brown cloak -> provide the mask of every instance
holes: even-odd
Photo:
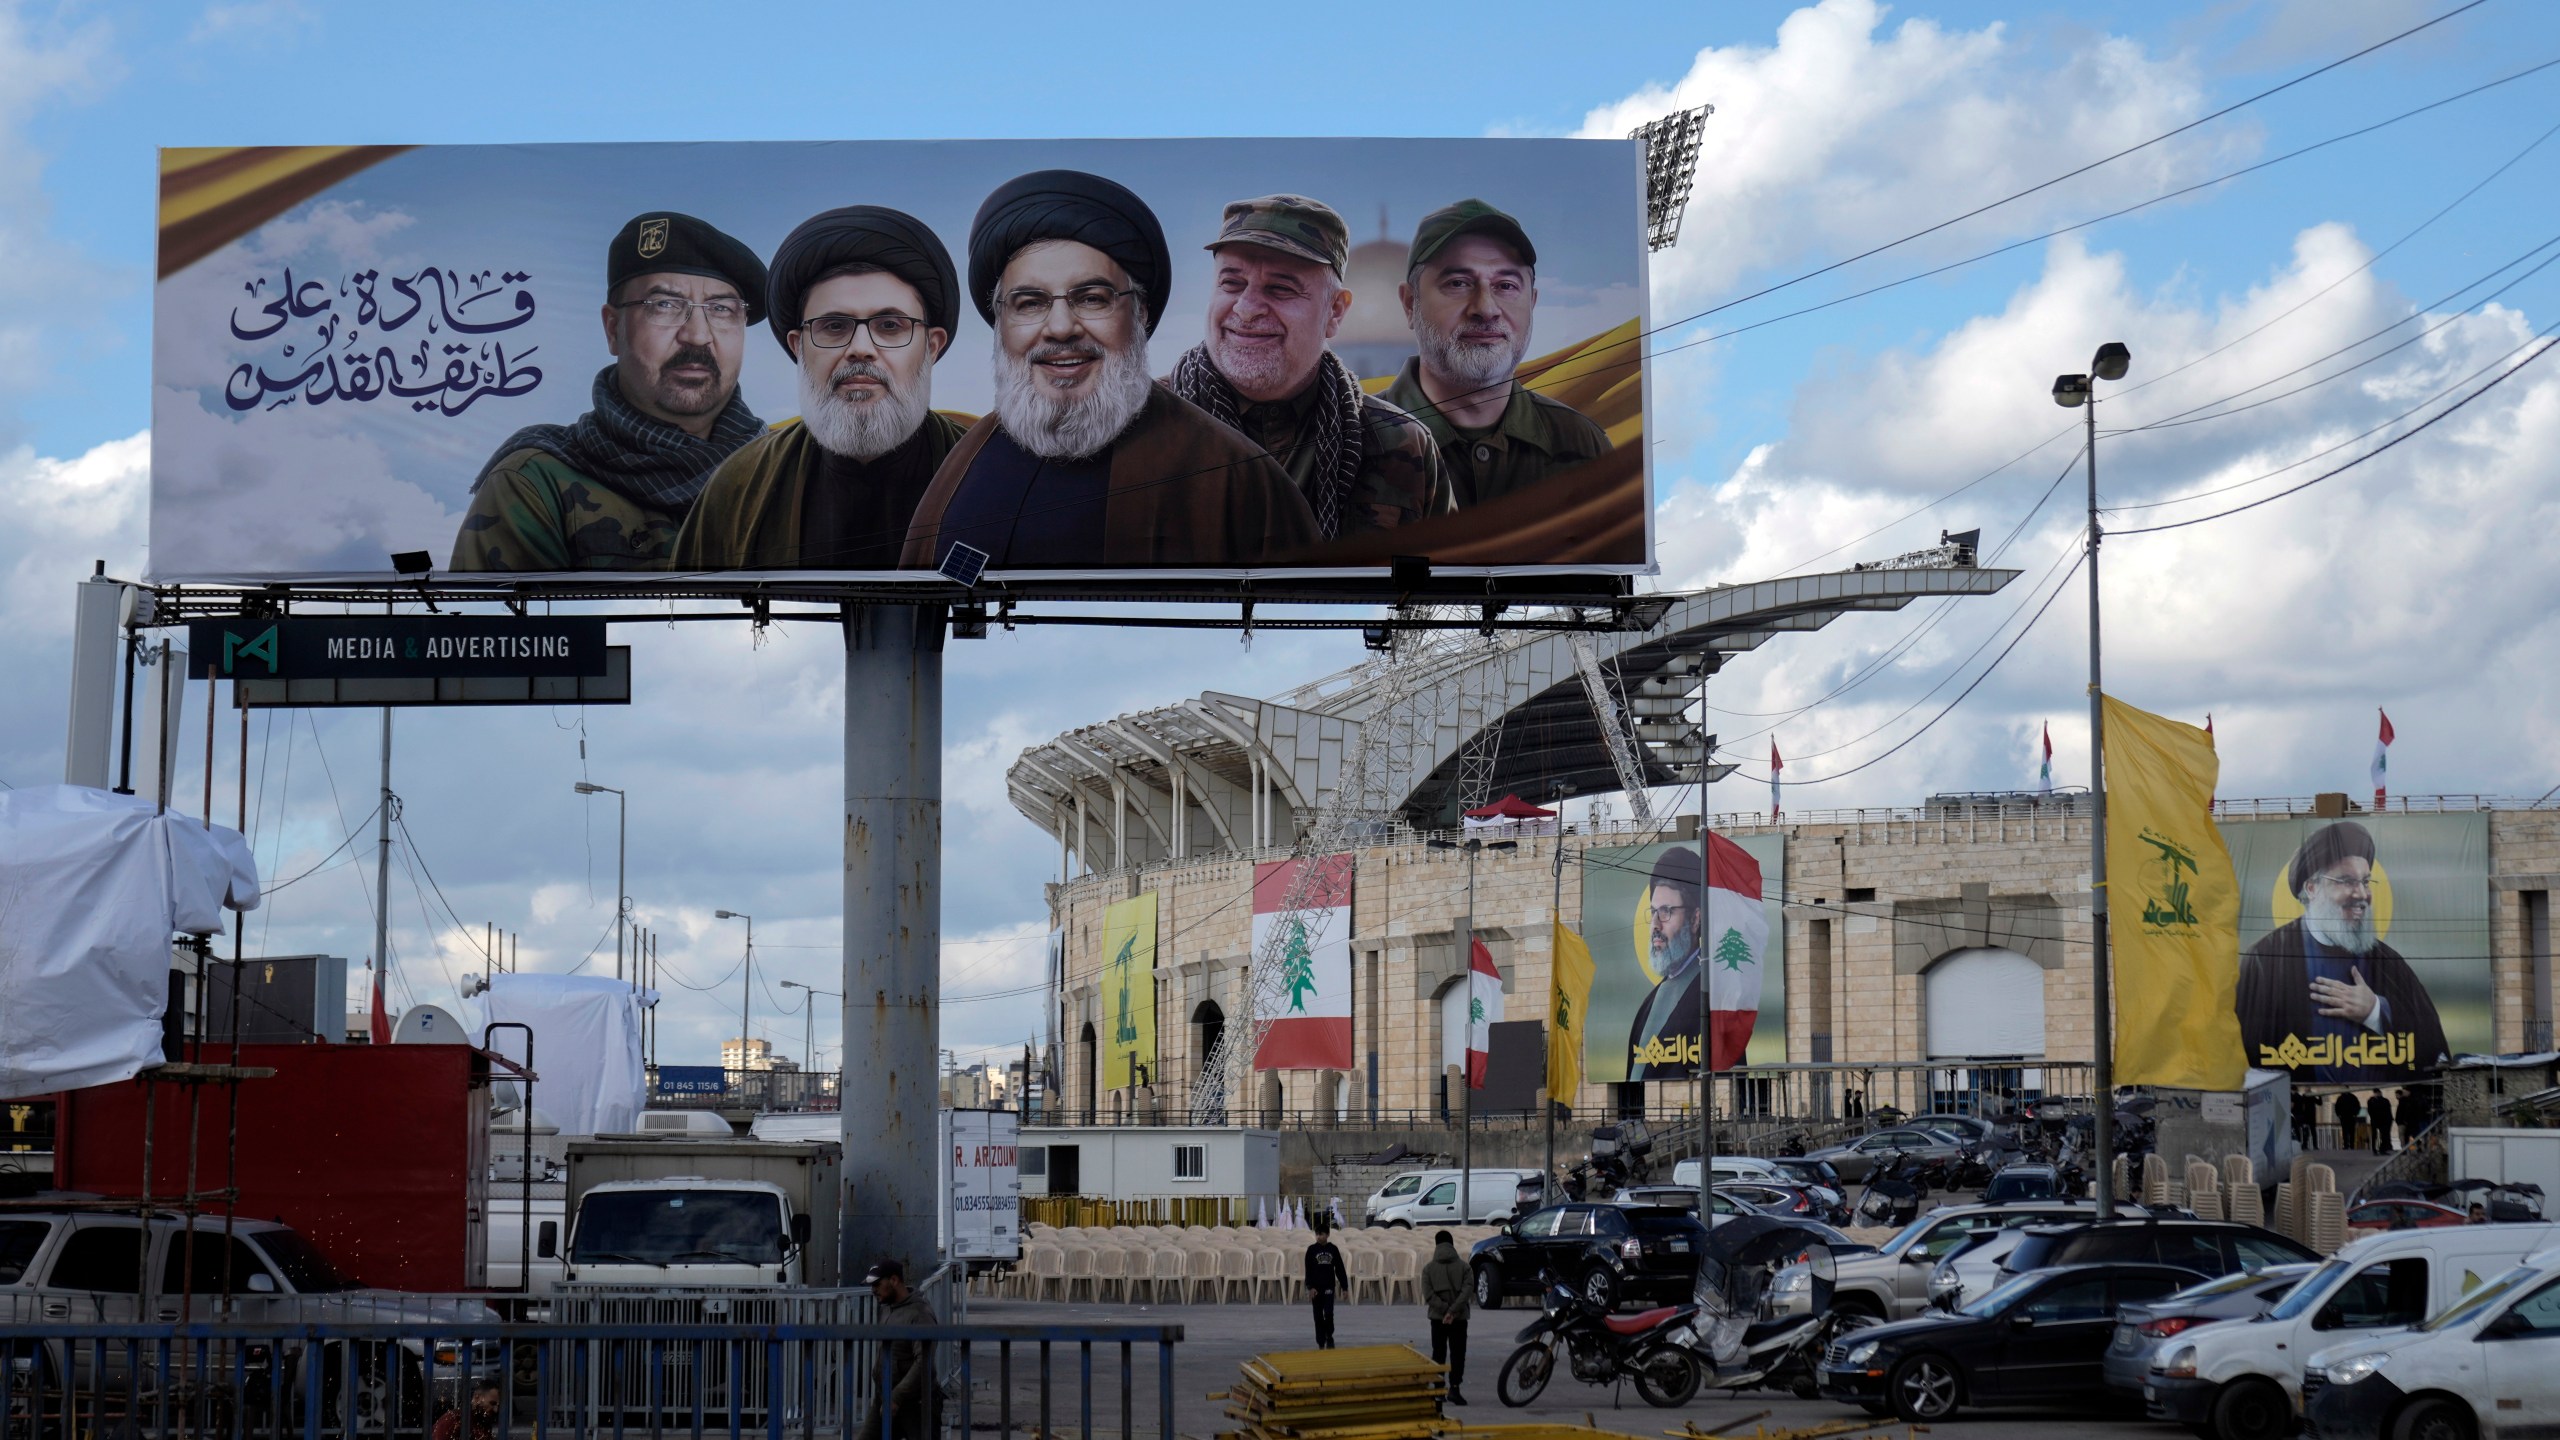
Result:
[[[1317,543],[1315,516],[1285,470],[1253,443],[1161,386],[1154,386],[1139,416],[1109,447],[1103,552],[1090,559],[1095,567],[1187,566],[1251,566],[1293,557]],[[919,506],[900,562],[902,568],[933,569],[939,562],[941,526],[998,422],[991,414],[977,421],[947,457]],[[1004,568],[1007,557],[996,555],[989,567]]]
[[[825,564],[804,564],[802,526],[808,481],[821,459],[817,445],[798,419],[776,425],[734,453],[714,471],[675,544],[668,566],[683,571],[843,568]],[[920,430],[937,465],[962,436],[968,417],[929,411]]]

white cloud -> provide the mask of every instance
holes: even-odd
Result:
[[[112,284],[107,270],[50,234],[52,206],[42,187],[43,157],[27,142],[26,126],[46,106],[85,102],[119,74],[108,27],[100,21],[71,26],[34,19],[17,3],[0,3],[0,256],[7,256],[11,275],[11,304],[0,316],[0,396],[9,396],[46,378],[46,361],[60,341],[56,329],[94,324],[86,316]]]
[[[1887,8],[1876,0],[1822,0],[1787,17],[1773,46],[1708,47],[1679,81],[1591,110],[1579,133],[1615,137],[1673,110],[1711,102],[1680,245],[1654,258],[1656,316],[1676,315],[1728,296],[1739,279],[1771,266],[1797,266],[1891,239],[2034,184],[2190,120],[2207,109],[2201,78],[2186,59],[2149,57],[2135,42],[2105,36],[2055,60],[2015,41],[2000,23],[1966,32],[1914,17],[1886,31]],[[2251,144],[2254,132],[2243,123],[2158,146],[1906,252],[1916,255],[2030,230],[2059,213],[2082,213],[2093,195],[2144,194],[2195,178],[2215,161]]]

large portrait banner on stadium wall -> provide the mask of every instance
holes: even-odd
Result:
[[[2494,1052],[2486,813],[2433,815],[2401,814],[2222,823],[2241,894],[2237,1006],[2248,1065],[2290,1072],[2298,1082],[2375,1084],[2410,1079],[2456,1055]]]
[[[1426,556],[1439,574],[1649,573],[1652,561],[1640,351],[1647,323],[1641,146],[1619,140],[1215,140],[250,147],[163,151],[155,326],[150,578],[168,583],[393,582],[392,554],[427,551],[437,572],[677,583],[713,576],[925,578],[968,546],[997,580],[1385,576],[1392,556]]]
[[[1585,1080],[1593,1083],[1695,1079],[1702,1048],[1711,1043],[1716,1069],[1787,1060],[1783,905],[1784,835],[1772,833],[1712,838],[1713,860],[1701,885],[1700,848],[1695,842],[1587,849],[1582,854],[1581,933],[1592,954],[1593,981],[1586,1009]],[[1699,984],[1706,984],[1706,1038],[1699,1031]]]

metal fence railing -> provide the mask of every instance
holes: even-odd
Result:
[[[1181,1327],[651,1323],[233,1323],[77,1324],[0,1324],[0,1370],[9,1380],[0,1433],[51,1440],[102,1435],[173,1440],[180,1436],[429,1437],[445,1412],[486,1399],[477,1423],[497,1437],[759,1434],[843,1439],[938,1431],[955,1420],[962,1434],[1057,1436],[1069,1425],[1091,1437],[1098,1409],[1115,1409],[1122,1436],[1174,1440],[1173,1352]],[[925,1423],[915,1426],[890,1382],[902,1349],[927,1345],[948,1383],[927,1387]],[[1138,1351],[1155,1350],[1154,1375],[1146,1376]]]

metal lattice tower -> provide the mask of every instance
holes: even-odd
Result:
[[[1715,107],[1704,104],[1654,120],[1630,132],[1630,137],[1645,142],[1647,236],[1649,249],[1658,251],[1676,244],[1686,204],[1692,189],[1704,123]]]
[[[1642,762],[1626,724],[1624,699],[1617,692],[1613,677],[1604,671],[1589,633],[1576,631],[1569,638],[1572,656],[1634,819],[1641,823],[1651,819],[1649,796]]]

